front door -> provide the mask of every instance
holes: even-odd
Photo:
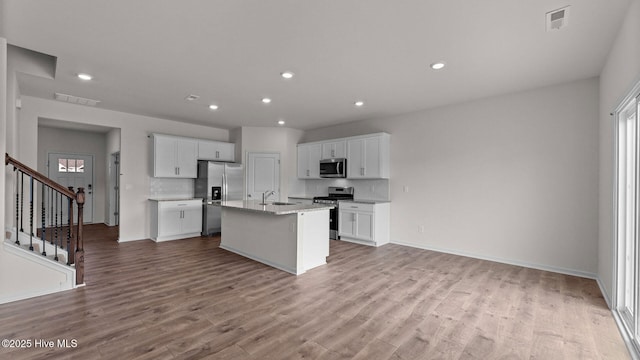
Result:
[[[268,197],[267,201],[278,201],[280,197],[280,155],[277,153],[248,153],[246,174],[247,178],[247,197],[251,200],[261,200],[264,192],[273,191],[276,192]]]
[[[83,218],[84,223],[93,223],[93,155],[64,154],[60,153],[50,153],[48,157],[49,178],[65,187],[73,186],[74,192],[77,192],[78,188],[83,187],[85,192],[85,200]],[[74,222],[77,222],[77,205],[74,201]],[[63,222],[66,223],[68,215],[66,209],[63,209]]]

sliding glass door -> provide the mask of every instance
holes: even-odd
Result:
[[[640,127],[638,123],[640,110],[639,93],[627,99],[616,113],[617,119],[617,223],[616,238],[617,242],[616,291],[615,308],[624,324],[627,332],[636,347],[640,348],[640,323],[638,317],[640,309],[639,292],[640,258],[638,236],[640,225],[639,216],[640,170],[639,154],[640,144]]]

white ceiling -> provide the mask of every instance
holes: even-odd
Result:
[[[2,34],[10,44],[58,57],[55,80],[25,75],[18,77],[22,94],[52,99],[54,91],[99,100],[98,107],[192,123],[228,128],[240,126],[275,126],[277,119],[285,119],[287,126],[307,130],[355,120],[385,117],[490,96],[598,76],[631,0],[337,0],[315,1],[290,0],[57,0],[3,0]],[[545,13],[571,4],[568,26],[563,31],[545,32]],[[439,71],[430,70],[429,64],[441,60],[446,62],[446,68]],[[75,76],[79,72],[91,73],[95,79],[85,83]],[[294,80],[283,80],[279,74],[286,70],[295,72]],[[202,97],[191,103],[183,99],[191,93]],[[354,100],[363,100],[367,103],[361,109],[353,106]],[[259,101],[265,96],[274,99],[268,106]],[[221,108],[215,112],[208,109],[210,103],[218,104]]]

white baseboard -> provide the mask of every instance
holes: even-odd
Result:
[[[540,264],[526,262],[515,260],[486,256],[450,249],[429,246],[427,245],[408,243],[400,241],[390,241],[394,244],[417,248],[427,250],[467,257],[518,266],[540,270],[591,279],[596,279],[597,275],[594,273],[571,269]]]

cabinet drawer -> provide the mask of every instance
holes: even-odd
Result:
[[[363,203],[349,202],[340,202],[339,208],[342,210],[353,210],[358,211],[373,212],[374,210],[374,204]]]
[[[159,202],[159,207],[162,209],[177,209],[182,210],[198,208],[202,207],[202,200],[187,200],[185,201],[163,201]]]

